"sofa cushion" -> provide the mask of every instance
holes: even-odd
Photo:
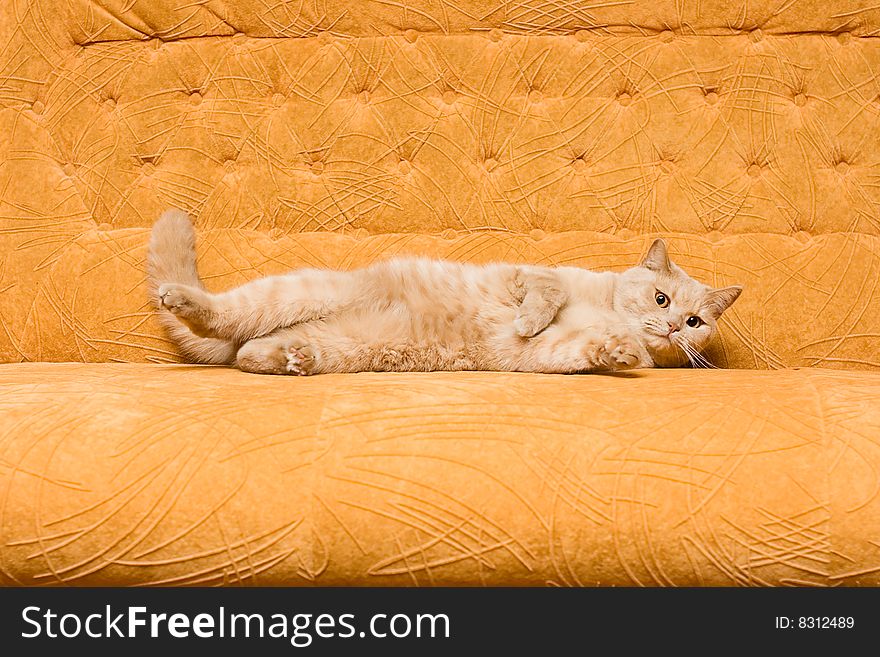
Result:
[[[715,366],[768,369],[795,366],[880,370],[877,337],[880,333],[880,237],[837,233],[803,240],[779,235],[734,235],[716,238],[682,234],[668,235],[672,257],[696,278],[717,286],[739,283],[746,287],[742,296],[721,318],[719,335],[706,353]],[[0,296],[0,360],[32,360],[173,362],[179,358],[158,325],[144,282],[144,258],[148,232],[145,228],[120,231],[88,231],[41,268],[18,253],[5,267],[12,277],[37,282],[33,297],[20,304],[14,284]],[[397,255],[408,254],[476,262],[505,261],[619,270],[636,263],[652,238],[583,232],[508,234],[499,231],[437,235],[405,234],[358,236],[325,233],[267,234],[260,231],[203,230],[200,241],[200,268],[210,289],[221,290],[259,277],[302,266],[353,268]]]
[[[0,3],[0,125],[5,138],[0,154],[0,360],[157,361],[175,358],[149,313],[144,281],[144,249],[150,224],[170,205],[192,212],[201,235],[204,272],[218,286],[304,264],[347,267],[405,252],[478,261],[490,258],[619,268],[633,264],[650,237],[663,233],[685,265],[712,284],[745,283],[746,291],[724,322],[713,359],[729,367],[815,366],[878,370],[880,195],[880,128],[876,71],[880,69],[880,9],[870,1],[732,3],[662,0],[544,5],[478,0],[392,2],[325,0],[317,3],[167,0],[35,0]]]
[[[268,585],[594,584],[607,585],[880,584],[880,499],[876,464],[880,461],[880,374],[806,369],[771,372],[670,370],[637,371],[621,375],[565,376],[495,373],[366,374],[287,378],[249,375],[232,369],[177,365],[38,363],[0,366],[0,580],[4,584],[245,584]]]

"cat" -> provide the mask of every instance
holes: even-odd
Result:
[[[304,269],[259,279],[222,293],[210,293],[202,286],[196,266],[194,227],[187,214],[171,209],[161,217],[152,230],[148,259],[150,289],[161,322],[186,359],[199,363],[234,365],[248,373],[304,375],[337,372],[388,371],[486,370],[553,373],[610,372],[646,367],[708,366],[700,352],[717,332],[716,320],[740,295],[742,286],[711,288],[695,280],[670,261],[664,240],[656,238],[639,265],[620,273],[591,271],[573,266],[547,267],[499,263],[476,265],[417,258],[396,258],[351,271]]]

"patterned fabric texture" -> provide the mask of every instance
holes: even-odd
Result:
[[[643,585],[880,584],[880,38],[880,6],[869,0],[631,0],[603,3],[478,0],[8,0],[0,10],[0,402],[0,584],[472,584]],[[651,371],[618,376],[575,377],[476,373],[402,375],[370,374],[289,379],[183,365],[159,329],[145,292],[144,257],[150,225],[171,205],[191,212],[200,233],[199,264],[208,286],[218,289],[302,265],[351,268],[400,254],[620,269],[633,265],[654,236],[667,237],[674,260],[706,283],[745,285],[708,355],[723,371]]]

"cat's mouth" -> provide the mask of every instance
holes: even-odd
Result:
[[[644,330],[652,336],[663,338],[671,345],[675,345],[672,334],[669,330],[665,330],[651,323],[644,323]]]
[[[687,356],[686,349],[679,343],[678,336],[650,322],[642,322],[644,343],[656,364],[661,367],[670,366],[679,366],[687,362]]]

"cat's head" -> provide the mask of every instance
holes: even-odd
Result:
[[[615,291],[614,306],[630,316],[631,324],[638,332],[656,365],[663,367],[675,367],[691,362],[696,365],[702,364],[699,353],[709,342],[717,331],[717,321],[721,314],[735,302],[742,290],[741,286],[712,288],[693,279],[669,259],[666,244],[661,238],[653,242],[639,265],[622,273]]]

